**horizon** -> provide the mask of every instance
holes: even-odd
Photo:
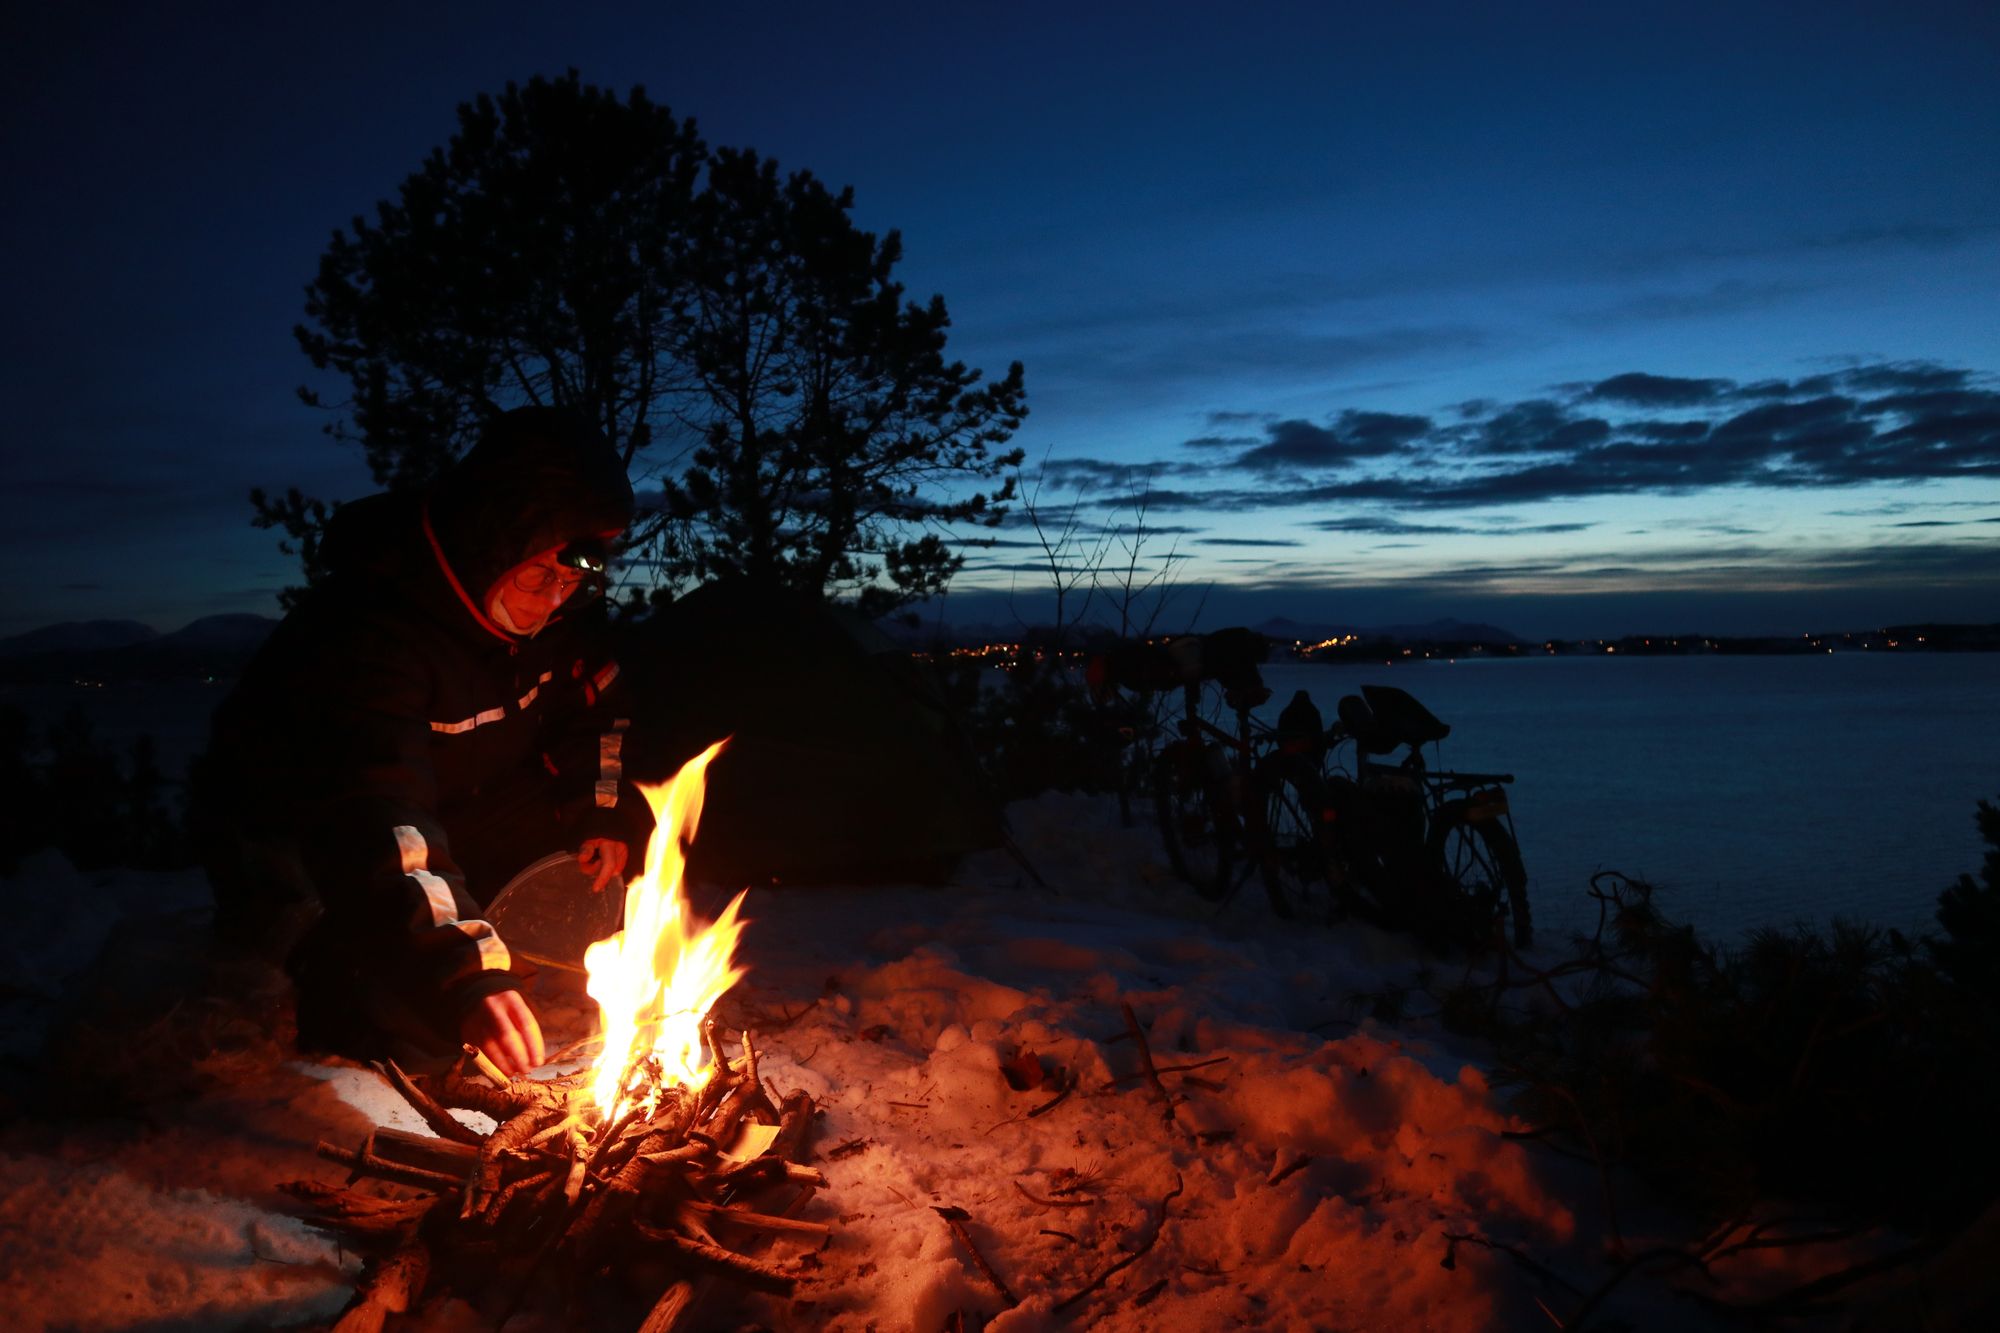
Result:
[[[1452,624],[1496,630],[1515,641],[1527,644],[1548,642],[1583,643],[1646,637],[1669,639],[1778,639],[1871,633],[1898,626],[1927,625],[1983,626],[2000,625],[2000,621],[1957,621],[1923,617],[1850,624],[1815,624],[1805,629],[1658,625],[1645,624],[1612,632],[1529,633],[1515,625],[1474,617],[1441,615],[1424,618],[1394,617],[1360,620],[1296,616],[1283,610],[1237,618],[1205,616],[1192,627],[1152,626],[1151,634],[1204,633],[1235,624],[1255,629],[1281,620],[1312,630],[1338,628],[1364,631],[1426,629]],[[52,622],[0,636],[0,645],[55,630],[96,626],[137,626],[149,631],[151,638],[133,641],[138,644],[184,632],[199,624],[221,620],[253,618],[275,625],[283,616],[273,612],[216,612],[168,627],[128,616]],[[961,633],[971,630],[1039,630],[1053,627],[1053,616],[1023,621],[1013,614],[1020,604],[996,601],[982,606],[990,614],[923,620],[923,628],[939,627]],[[1071,622],[1081,628],[1110,631],[1115,625],[1093,617]],[[899,620],[911,613],[908,609],[880,619]]]
[[[1058,563],[1126,562],[1140,494],[1147,536],[1137,564],[1208,592],[1202,623],[1292,618],[1363,624],[1457,618],[1560,639],[1651,633],[1787,634],[1891,623],[2000,620],[2000,234],[1999,13],[1946,3],[1872,14],[1699,4],[1659,16],[1569,3],[1520,14],[1459,2],[1421,12],[1280,4],[1230,16],[1172,3],[1135,18],[1030,4],[999,29],[972,13],[780,5],[779,20],[638,6],[559,18],[526,5],[324,22],[301,12],[140,12],[110,29],[84,11],[38,10],[21,21],[24,67],[0,130],[10,176],[35,203],[0,222],[17,262],[4,277],[16,475],[0,502],[0,547],[16,572],[0,636],[63,621],[128,617],[162,628],[216,612],[271,613],[296,568],[250,520],[251,486],[346,500],[373,490],[356,449],[333,445],[294,388],[323,387],[289,334],[329,233],[382,200],[451,132],[459,102],[566,66],[615,91],[641,85],[717,145],[746,145],[855,194],[858,225],[903,233],[908,296],[944,295],[953,317],[948,354],[995,376],[1025,361],[1030,415],[1016,436],[1044,523],[1074,512],[1080,539]],[[1032,599],[1044,554],[1019,505],[999,530],[971,533],[948,611]]]

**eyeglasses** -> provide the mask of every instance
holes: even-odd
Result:
[[[565,599],[580,591],[587,595],[595,595],[600,589],[600,580],[590,574],[568,569],[557,570],[543,565],[528,565],[518,570],[512,578],[513,586],[524,593],[540,595],[555,589],[559,597]]]

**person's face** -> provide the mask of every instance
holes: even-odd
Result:
[[[561,547],[540,552],[503,573],[487,592],[488,611],[504,626],[519,634],[534,634],[577,591],[586,577],[583,571],[563,565],[558,559]],[[504,609],[505,615],[497,614],[497,609]]]

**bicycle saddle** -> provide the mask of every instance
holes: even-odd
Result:
[[[1450,734],[1451,726],[1440,720],[1410,694],[1398,688],[1386,686],[1363,685],[1362,692],[1378,726],[1394,738],[1394,743],[1416,747],[1442,740]]]
[[[1367,702],[1360,695],[1348,694],[1338,701],[1337,710],[1340,726],[1353,738],[1360,753],[1386,754],[1402,743],[1376,717]]]

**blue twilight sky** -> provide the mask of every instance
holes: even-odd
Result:
[[[273,609],[289,565],[247,521],[249,487],[295,485],[333,499],[370,489],[358,455],[327,442],[292,392],[311,372],[289,334],[329,232],[383,197],[451,132],[457,102],[543,71],[648,91],[720,145],[746,145],[855,190],[862,225],[903,231],[910,293],[943,292],[954,316],[953,354],[996,372],[1026,362],[1032,416],[1016,440],[1045,471],[1040,504],[1116,541],[1135,488],[1150,492],[1143,562],[1172,559],[1182,617],[1380,622],[1456,615],[1543,636],[1654,630],[1791,631],[1923,618],[2000,620],[2000,10],[1990,4],[852,4],[695,6],[657,1],[556,17],[540,5],[78,5],[9,15],[10,78],[0,89],[0,164],[7,182],[0,306],[8,484],[0,489],[1,635],[64,619],[131,616],[169,629],[203,613]],[[955,615],[999,621],[1035,611],[1031,535],[1017,525],[977,558],[949,599]]]

